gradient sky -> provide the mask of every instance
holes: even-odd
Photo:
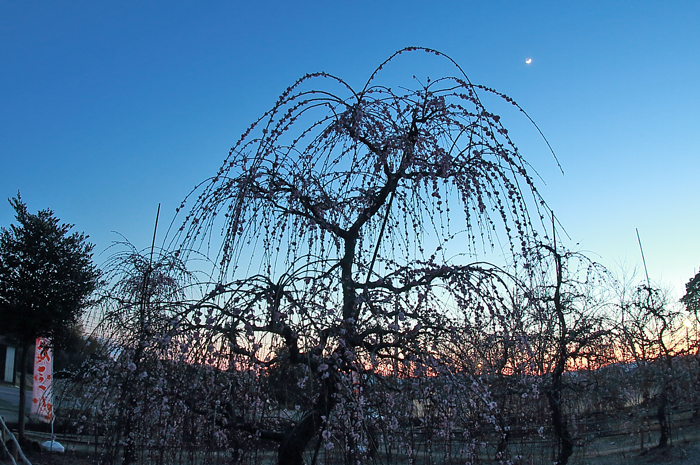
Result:
[[[609,268],[642,266],[635,228],[639,228],[650,277],[680,294],[700,265],[700,206],[696,205],[700,148],[700,1],[651,2],[631,1],[550,2],[520,1],[391,2],[155,1],[4,1],[0,2],[0,225],[8,227],[15,213],[5,200],[20,191],[31,212],[51,207],[62,220],[89,234],[99,254],[123,235],[139,248],[150,246],[157,204],[162,203],[161,224],[168,225],[178,204],[196,184],[214,174],[241,133],[276,101],[279,94],[305,72],[326,71],[360,87],[379,63],[404,46],[417,45],[441,50],[460,64],[473,82],[488,85],[516,99],[547,136],[564,170],[563,176],[537,132],[517,115],[504,115],[503,121],[522,152],[544,180],[539,189],[571,237],[568,247],[585,252]],[[406,71],[420,76],[440,77],[428,65]]]

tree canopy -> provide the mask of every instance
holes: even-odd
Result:
[[[34,214],[30,213],[19,195],[9,201],[16,213],[16,224],[10,225],[9,229],[3,228],[0,233],[0,319],[3,323],[3,333],[15,338],[22,344],[31,344],[36,337],[59,338],[79,322],[79,318],[88,298],[98,284],[100,275],[99,271],[92,262],[93,246],[82,233],[70,233],[73,225],[62,223],[49,208]]]
[[[681,302],[686,305],[687,310],[690,312],[696,313],[700,307],[700,271],[686,284],[686,294],[681,298]]]
[[[536,240],[535,223],[545,210],[527,164],[498,117],[481,103],[482,95],[492,95],[520,109],[512,100],[486,87],[473,85],[455,62],[434,50],[409,48],[396,53],[377,68],[363,87],[356,89],[341,79],[324,73],[307,75],[285,91],[275,106],[244,134],[214,178],[202,186],[179,234],[183,251],[210,242],[216,219],[223,218],[223,239],[217,262],[221,268],[220,282],[197,307],[205,310],[214,346],[240,359],[239,366],[298,366],[292,386],[309,386],[312,403],[298,420],[282,424],[256,420],[256,429],[270,431],[266,438],[279,442],[279,464],[300,464],[305,450],[331,414],[350,418],[356,413],[340,399],[352,395],[357,378],[374,373],[419,376],[439,370],[437,356],[450,340],[454,328],[473,315],[497,315],[507,299],[501,270],[476,259],[477,252],[499,246],[515,260],[526,255]],[[406,52],[425,51],[450,65],[454,75],[423,82],[414,78],[412,88],[384,84],[382,70]],[[226,418],[230,431],[244,431],[250,422]],[[197,332],[207,330],[188,315],[180,315]]]

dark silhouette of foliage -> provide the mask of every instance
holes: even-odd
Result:
[[[47,209],[34,214],[29,213],[26,205],[19,196],[9,200],[14,210],[17,223],[0,232],[0,319],[3,323],[3,332],[17,339],[21,345],[20,412],[24,412],[27,360],[30,349],[37,337],[46,337],[58,342],[70,335],[72,329],[79,325],[80,317],[92,292],[98,287],[100,272],[92,263],[92,245],[84,234],[70,232],[72,225],[60,223],[52,211]],[[24,436],[24,414],[19,414],[20,436]]]
[[[700,308],[700,271],[685,285],[686,291],[685,295],[681,298],[681,302],[685,305],[688,311],[694,313],[697,320],[697,313]]]

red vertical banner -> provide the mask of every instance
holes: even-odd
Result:
[[[49,339],[45,338],[36,338],[36,344],[34,362],[34,373],[33,382],[31,412],[43,421],[49,422],[53,421],[52,377],[53,361],[52,351],[49,347],[50,343]]]

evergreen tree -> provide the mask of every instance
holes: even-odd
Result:
[[[16,339],[21,348],[21,362],[19,424],[20,439],[24,434],[24,420],[26,377],[28,359],[36,337],[50,337],[54,342],[59,341],[78,323],[88,298],[98,285],[100,273],[92,262],[93,246],[82,233],[69,233],[73,225],[61,223],[50,209],[41,210],[36,214],[29,213],[19,194],[9,201],[16,213],[17,224],[12,224],[9,229],[0,228],[0,319],[5,334]]]

